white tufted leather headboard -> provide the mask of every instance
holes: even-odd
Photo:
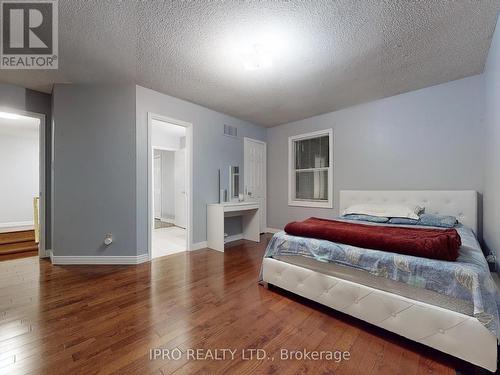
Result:
[[[425,209],[426,213],[449,215],[455,216],[463,224],[469,227],[476,233],[478,224],[477,209],[477,191],[366,191],[361,191],[345,190],[340,192],[340,199],[339,203],[340,215],[350,205],[362,203],[404,203],[417,204]]]

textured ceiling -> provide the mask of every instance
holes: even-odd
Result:
[[[49,92],[53,83],[74,82],[132,82],[262,125],[271,126],[335,110],[355,104],[482,73],[500,5],[500,0],[445,0],[399,1],[395,0],[291,1],[225,1],[115,1],[59,0],[59,71],[0,71],[0,81]],[[240,50],[254,44],[262,45],[271,53],[273,66],[262,70],[248,71],[243,68]]]

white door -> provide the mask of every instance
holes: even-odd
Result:
[[[183,149],[175,152],[174,170],[175,198],[175,225],[179,227],[186,228],[187,206],[186,183],[186,161],[185,150]]]
[[[252,201],[258,201],[260,204],[260,231],[261,233],[265,232],[267,225],[267,215],[266,210],[267,206],[266,197],[267,192],[266,181],[266,143],[248,138],[244,138],[244,172],[245,200]]]
[[[161,220],[161,200],[162,192],[161,185],[162,187],[161,178],[161,156],[154,156],[154,174],[153,178],[154,182],[154,202],[153,200],[154,208],[154,217]]]

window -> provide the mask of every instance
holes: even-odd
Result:
[[[333,189],[333,133],[331,129],[295,136],[289,138],[289,205],[296,206],[331,208],[333,207],[333,201],[332,197]]]

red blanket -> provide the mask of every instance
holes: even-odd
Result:
[[[363,248],[379,250],[428,258],[452,261],[457,259],[461,241],[460,237],[455,229],[437,229],[379,226],[315,218],[310,218],[301,222],[292,222],[286,225],[285,230],[289,235],[322,239]]]

